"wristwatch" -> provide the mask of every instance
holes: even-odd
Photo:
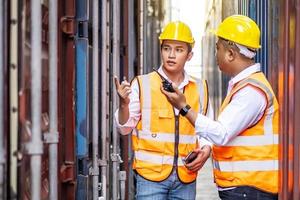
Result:
[[[186,106],[181,109],[180,109],[179,113],[183,116],[185,116],[191,108],[188,104]]]

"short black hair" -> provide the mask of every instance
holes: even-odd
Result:
[[[239,52],[239,48],[235,45],[235,43],[229,40],[219,37],[220,40],[223,45],[226,49],[233,49],[235,51]]]
[[[247,58],[250,59],[244,55],[240,53],[240,49],[239,48],[236,44],[235,42],[225,39],[221,37],[218,38],[221,40],[221,41],[223,45],[226,49],[232,49],[237,52],[241,54],[242,56]],[[246,47],[249,51],[256,52],[255,50],[251,49]],[[254,59],[253,57],[252,59]]]
[[[188,48],[188,52],[189,54],[192,50],[192,45],[190,44],[191,43],[183,42],[187,44]],[[163,47],[164,40],[162,40],[161,45],[161,51],[162,49],[162,45]],[[176,39],[176,41],[177,41],[177,40]]]

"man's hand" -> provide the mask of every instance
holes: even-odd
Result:
[[[119,98],[120,102],[119,109],[119,116],[118,118],[121,125],[125,124],[128,121],[129,117],[129,106],[128,106],[130,102],[129,94],[131,93],[131,89],[130,84],[126,81],[126,77],[124,77],[122,83],[120,84],[118,79],[115,75],[114,80],[115,84]]]
[[[194,152],[197,152],[198,154],[197,158],[192,162],[188,164],[185,165],[187,168],[188,169],[194,172],[196,172],[202,168],[208,158],[209,158],[211,150],[211,147],[207,145],[205,145],[205,146],[200,149],[200,148],[194,150]]]
[[[120,100],[120,106],[127,106],[129,103],[130,102],[129,95],[131,92],[130,83],[127,82],[126,77],[124,77],[122,83],[120,84],[117,76],[114,77],[115,86],[117,90],[118,95]]]
[[[161,91],[167,98],[167,99],[172,105],[173,106],[179,110],[185,106],[186,106],[186,99],[184,95],[173,83],[172,86],[174,88],[175,92],[169,92],[165,90],[164,89],[162,85],[161,86]]]
[[[161,92],[165,95],[167,99],[173,107],[178,108],[176,109],[180,110],[187,105],[186,100],[186,98],[182,92],[172,83],[172,87],[174,88],[175,92],[169,92],[165,90],[164,89],[162,85],[161,86]],[[191,108],[185,116],[190,122],[193,126],[195,126],[195,122],[197,118],[197,112],[195,112]]]

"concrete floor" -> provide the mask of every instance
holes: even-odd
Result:
[[[199,171],[197,179],[197,191],[196,200],[219,200],[217,189],[217,188],[213,180],[212,162],[209,158],[201,170]]]

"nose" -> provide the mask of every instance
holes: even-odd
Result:
[[[169,58],[175,58],[176,57],[175,50],[176,49],[171,49],[169,52]]]

